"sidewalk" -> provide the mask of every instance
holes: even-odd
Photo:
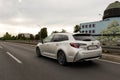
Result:
[[[102,55],[102,59],[109,60],[111,61],[120,63],[120,55],[114,55],[106,53],[103,53]]]

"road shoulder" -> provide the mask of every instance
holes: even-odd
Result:
[[[111,61],[120,63],[120,55],[116,55],[104,53],[102,55],[102,59]]]

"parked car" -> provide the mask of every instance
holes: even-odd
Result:
[[[89,60],[99,58],[101,58],[102,50],[100,44],[100,42],[99,41],[94,39],[90,34],[82,34],[78,33],[74,34],[70,33],[53,33],[53,34],[44,39],[42,43],[38,43],[36,47],[36,52],[37,56],[40,56],[38,57],[44,56],[52,58],[58,60],[58,63],[62,65],[64,65],[68,62],[75,62],[83,60]]]

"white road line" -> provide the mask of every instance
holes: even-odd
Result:
[[[118,62],[111,61],[107,60],[99,59],[97,60],[109,63],[116,64],[120,65],[120,63]]]
[[[5,52],[16,61],[21,64],[22,62],[14,56],[9,52]]]

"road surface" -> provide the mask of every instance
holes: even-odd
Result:
[[[113,63],[102,60],[98,60],[85,62],[69,64],[68,66],[62,66],[58,64],[56,60],[51,59],[44,57],[38,58],[35,53],[35,46],[33,46],[26,44],[15,43],[5,42],[0,42],[0,80],[120,80],[120,64]]]

